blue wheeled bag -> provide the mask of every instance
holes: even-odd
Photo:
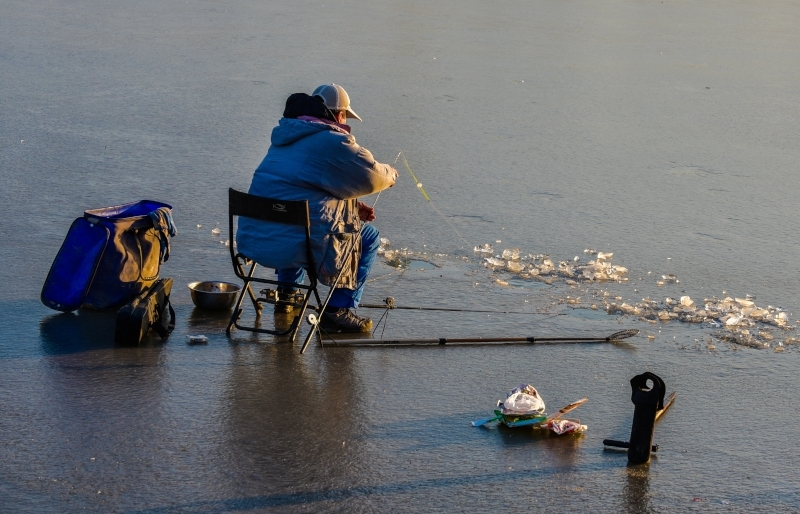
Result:
[[[85,211],[83,217],[74,221],[52,265],[42,290],[41,299],[46,306],[59,311],[69,312],[81,307],[100,310],[118,307],[148,288],[159,278],[161,243],[149,213],[160,208],[172,209],[170,205],[158,201],[144,200],[123,205]]]

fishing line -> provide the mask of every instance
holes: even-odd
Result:
[[[405,166],[415,182],[417,187],[425,199],[429,204],[442,218],[466,245],[470,246],[472,244],[467,241],[450,221],[432,202],[429,195],[425,190],[423,186],[410,167],[404,155],[401,150],[398,154],[398,159],[402,154],[402,159]],[[396,157],[395,164],[397,161]]]
[[[405,269],[401,270],[396,270],[367,280],[365,283],[371,283],[375,281],[379,280],[392,275],[401,271],[405,271]]]
[[[512,314],[537,315],[551,317],[567,315],[563,313],[541,312],[533,312],[513,310],[498,310],[480,309],[458,308],[439,307],[413,306],[395,305],[393,297],[387,297],[382,304],[377,304],[361,303],[358,308],[395,310],[409,310],[430,311],[453,312],[483,313],[492,314]]]

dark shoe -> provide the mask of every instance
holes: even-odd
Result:
[[[346,332],[354,333],[369,332],[372,328],[372,319],[358,316],[346,308],[327,308],[321,316],[320,328],[327,331]]]

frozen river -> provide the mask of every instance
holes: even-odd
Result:
[[[799,281],[797,234],[800,181],[800,5],[796,2],[543,2],[400,2],[51,1],[0,2],[0,168],[3,224],[0,352],[0,512],[233,512],[573,510],[599,512],[800,511],[795,442],[800,436],[797,322]],[[353,122],[353,134],[382,161],[392,163],[400,150],[432,199],[427,204],[404,165],[397,185],[380,196],[375,225],[392,245],[434,265],[402,270],[380,261],[364,296],[372,304],[392,295],[402,305],[521,311],[529,315],[392,311],[376,335],[388,337],[604,336],[627,327],[642,331],[624,344],[406,348],[319,348],[298,355],[299,344],[223,331],[228,316],[193,309],[187,282],[234,278],[226,248],[227,188],[247,189],[288,95],[328,82],[343,84],[364,123]],[[56,314],[38,301],[42,283],[71,222],[87,210],[147,198],[172,203],[179,232],[161,276],[173,277],[177,328],[165,344],[152,340],[135,349],[113,345],[114,313]],[[582,436],[540,437],[524,429],[472,428],[470,421],[490,415],[496,401],[521,382],[536,385],[551,412],[585,395],[590,400],[574,413],[589,429]],[[629,378],[648,370],[658,374],[678,399],[656,428],[657,457],[646,467],[626,468],[626,453],[603,450],[603,438],[627,439],[632,418]],[[609,303],[637,305],[646,297],[668,311],[666,298],[747,298],[774,322],[725,328],[605,312]],[[506,248],[583,267],[593,258],[585,249],[614,253],[611,263],[627,268],[626,281],[592,282],[557,274],[537,278],[483,265]],[[208,345],[186,345],[189,334],[206,334]],[[488,243],[493,253],[473,252]]]

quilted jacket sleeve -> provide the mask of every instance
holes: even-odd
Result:
[[[381,191],[394,185],[398,173],[389,165],[377,162],[369,150],[358,145],[353,136],[334,132],[328,132],[314,137],[323,137],[325,141],[320,152],[316,152],[307,163],[307,169],[314,169],[320,172],[311,174],[305,179],[312,181],[314,186],[325,190],[335,197],[342,199],[351,199]]]

